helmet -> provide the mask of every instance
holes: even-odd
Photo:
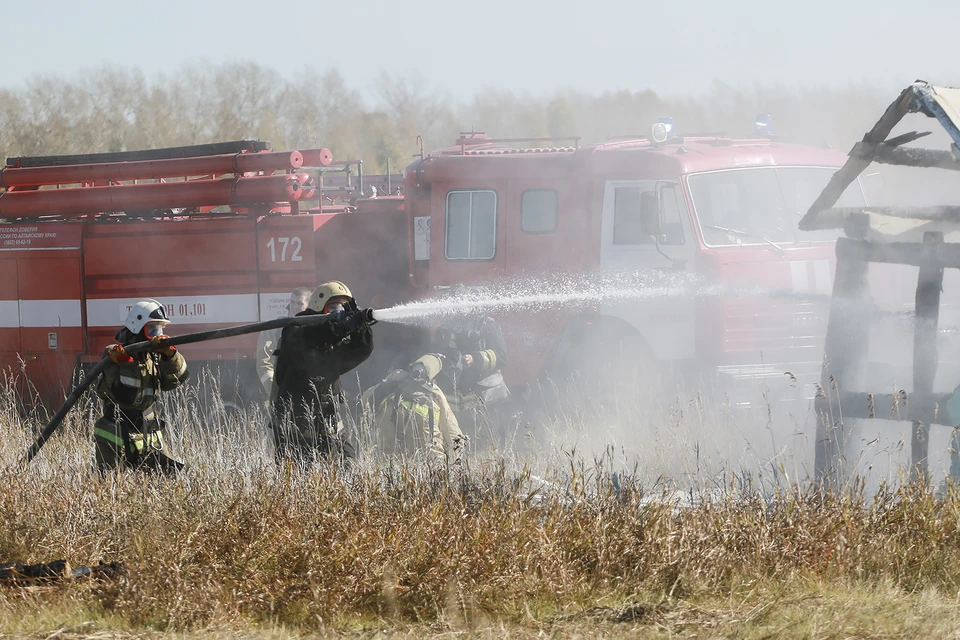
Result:
[[[166,316],[165,310],[162,304],[156,300],[152,299],[148,299],[139,301],[132,306],[123,324],[126,329],[134,334],[138,334],[147,323],[156,322],[163,325],[170,324],[170,320]]]
[[[313,311],[322,313],[330,299],[339,297],[353,300],[352,294],[345,284],[339,281],[330,281],[321,284],[313,291],[307,308]]]

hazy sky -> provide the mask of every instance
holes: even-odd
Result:
[[[873,81],[897,89],[918,77],[943,84],[960,82],[955,30],[960,22],[960,1],[836,0],[756,1],[750,0],[658,1],[559,0],[555,1],[355,0],[281,2],[201,0],[1,0],[5,60],[0,86],[17,86],[37,73],[58,73],[66,77],[103,64],[138,66],[149,75],[173,71],[184,62],[252,59],[292,76],[306,65],[338,68],[354,87],[370,95],[379,70],[400,74],[418,71],[434,86],[446,89],[462,100],[487,87],[539,94],[569,87],[591,92],[649,88],[671,95],[695,93],[717,79],[736,84],[779,82],[801,84]]]

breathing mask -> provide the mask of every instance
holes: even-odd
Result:
[[[163,329],[163,325],[159,323],[147,323],[144,328],[144,333],[147,338],[153,338],[164,335]]]

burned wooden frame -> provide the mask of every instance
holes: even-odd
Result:
[[[950,418],[942,408],[950,394],[934,394],[933,384],[938,365],[937,338],[943,273],[946,268],[960,268],[960,245],[944,243],[942,231],[925,231],[922,242],[884,242],[870,236],[870,213],[948,225],[960,223],[960,206],[833,208],[843,192],[872,162],[909,166],[960,170],[960,89],[938,87],[919,81],[904,90],[862,140],[853,147],[845,164],[839,169],[799,223],[800,230],[843,229],[845,233],[836,243],[837,266],[826,337],[823,370],[816,405],[818,420],[814,469],[819,482],[839,479],[847,435],[844,419],[893,419],[913,422],[911,445],[911,472],[913,479],[927,478],[928,426]],[[869,290],[867,275],[870,262],[910,265],[920,267],[916,291],[913,345],[913,389],[909,395],[904,391],[891,398],[891,411],[885,415],[877,410],[877,394],[846,390],[866,387],[866,360],[869,344],[870,312],[866,301]],[[901,146],[929,134],[914,132],[887,139],[893,128],[906,114],[919,112],[937,120],[953,139],[950,152]]]

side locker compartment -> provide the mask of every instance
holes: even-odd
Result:
[[[70,389],[79,357],[85,350],[81,304],[81,225],[74,223],[6,224],[0,230],[0,319],[4,366],[8,365],[12,351],[16,351],[14,362],[27,375],[18,390],[26,404],[35,404],[38,400],[49,408],[58,407]]]
[[[296,216],[274,216],[261,219],[257,226],[257,257],[259,316],[260,322],[286,316],[290,294],[296,287],[307,287],[312,290],[317,283],[314,243],[314,231],[330,216],[312,215]]]
[[[84,351],[83,326],[81,312],[81,267],[79,255],[64,256],[64,252],[37,252],[19,260],[18,277],[20,301],[20,317],[22,350],[30,378],[41,394],[41,398],[49,407],[59,404],[68,393],[78,358]]]
[[[18,266],[16,258],[0,258],[0,366],[2,366],[4,377],[17,375],[20,369],[21,347],[20,311],[19,306]]]
[[[259,316],[257,287],[255,223],[250,217],[231,217],[95,224],[84,225],[84,281],[85,305],[91,356],[95,358],[106,345],[111,343],[132,305],[145,298],[155,299],[164,306],[171,324],[164,332],[174,336],[257,322]],[[260,390],[252,361],[258,336],[249,334],[186,345],[180,350],[189,364],[191,384],[197,385],[201,409],[206,416],[222,402],[224,407],[234,407],[249,401],[260,401]]]

